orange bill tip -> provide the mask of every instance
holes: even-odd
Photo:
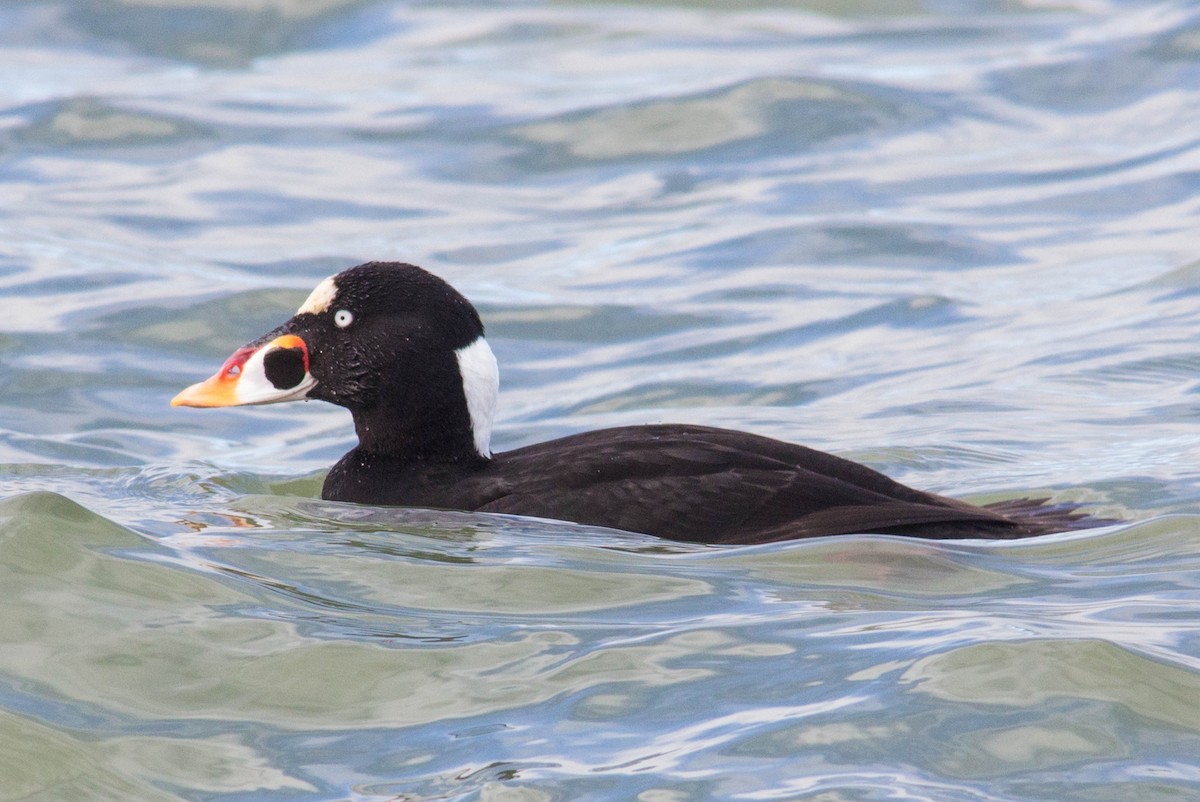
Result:
[[[183,406],[196,407],[219,407],[237,405],[237,401],[233,386],[221,381],[221,376],[214,376],[209,379],[189,386],[175,396],[171,401],[171,407]]]
[[[237,404],[236,387],[244,365],[257,349],[252,347],[243,347],[234,352],[225,362],[219,371],[210,378],[187,387],[172,399],[171,406],[210,407],[232,406]]]

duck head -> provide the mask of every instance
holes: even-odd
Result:
[[[314,399],[342,406],[352,413],[362,449],[414,458],[458,459],[490,457],[490,435],[498,388],[498,370],[477,311],[466,298],[440,278],[416,266],[402,263],[372,262],[350,268],[319,283],[293,317],[279,327],[234,352],[212,377],[186,388],[172,400],[172,406],[219,407]]]

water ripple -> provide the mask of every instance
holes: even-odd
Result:
[[[1200,790],[1197,474],[1196,386],[1198,15],[1187,3],[764,3],[520,4],[271,0],[249,5],[216,0],[53,0],[0,7],[0,303],[0,797],[80,799],[928,800],[934,802],[1194,798]],[[435,269],[478,302],[504,373],[497,448],[606,425],[672,420],[744,428],[848,455],[915,485],[984,502],[1029,495],[1073,502],[1128,524],[1020,542],[926,542],[867,536],[739,548],[693,546],[572,524],[428,510],[379,510],[316,501],[324,471],[353,441],[346,413],[316,404],[201,412],[169,408],[170,396],[290,314],[318,279],[366,258],[402,258]]]

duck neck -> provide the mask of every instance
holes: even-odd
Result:
[[[474,435],[467,414],[446,416],[444,409],[422,410],[425,414],[414,415],[412,409],[401,411],[378,406],[368,410],[359,409],[352,412],[359,443],[359,450],[403,461],[434,463],[457,463],[486,461],[490,455],[484,455],[475,449]]]
[[[396,380],[375,395],[373,402],[351,409],[361,450],[406,460],[447,463],[482,462],[490,460],[490,435],[498,391],[498,368],[493,354],[484,338],[480,336],[470,344],[454,351],[454,359],[426,372],[419,382]]]

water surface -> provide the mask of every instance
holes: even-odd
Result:
[[[1196,406],[1200,204],[1200,15],[1189,3],[1026,2],[473,3],[175,0],[49,0],[0,8],[0,653],[0,800],[933,800],[1183,800],[1200,796],[1200,431]],[[478,303],[503,370],[496,449],[602,426],[676,420],[746,429],[840,453],[921,488],[982,501],[1033,494],[1082,503],[1125,524],[1017,543],[934,543],[866,535],[746,548],[682,546],[639,535],[516,518],[333,505],[316,500],[324,470],[353,443],[347,413],[318,403],[211,411],[169,409],[170,396],[289,315],[323,276],[369,258],[413,261],[443,275]]]

